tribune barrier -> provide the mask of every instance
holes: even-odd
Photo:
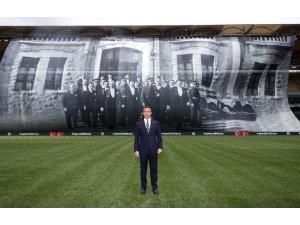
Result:
[[[266,136],[287,135],[300,135],[300,132],[258,132],[240,131],[236,131],[234,132],[162,132],[162,136]],[[19,133],[9,132],[7,133],[0,133],[0,136],[61,136],[115,136],[134,136],[134,133],[124,133],[116,132],[27,132]]]

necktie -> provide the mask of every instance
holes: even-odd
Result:
[[[150,129],[149,126],[149,120],[147,120],[146,127],[148,134]]]

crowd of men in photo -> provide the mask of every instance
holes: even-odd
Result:
[[[142,113],[144,106],[150,106],[152,110],[152,117],[160,122],[161,125],[169,127],[176,126],[176,130],[182,129],[182,124],[187,124],[193,127],[198,127],[202,124],[199,122],[200,104],[200,99],[199,84],[195,81],[188,84],[179,80],[166,80],[162,77],[148,78],[143,82],[139,77],[135,80],[130,80],[128,75],[118,80],[114,80],[112,75],[107,75],[107,80],[103,76],[98,79],[94,79],[92,83],[88,83],[83,73],[75,86],[74,82],[69,85],[69,89],[64,95],[62,101],[68,128],[72,128],[72,120],[74,127],[78,127],[78,115],[80,114],[83,123],[90,127],[104,126],[109,130],[120,129],[126,126],[134,125],[143,118]]]

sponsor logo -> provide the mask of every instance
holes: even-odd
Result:
[[[129,135],[133,135],[133,133],[114,133],[112,134],[118,136],[119,135],[120,136],[125,135],[125,136]]]
[[[224,133],[222,132],[204,132],[204,135],[224,135]]]
[[[277,135],[277,132],[258,132],[257,135]]]
[[[37,136],[40,134],[38,133],[19,133],[20,136]]]
[[[181,135],[181,133],[177,133],[172,132],[168,133],[160,133],[163,135],[171,135],[169,136],[175,135],[173,136]]]
[[[71,133],[71,135],[76,136],[90,136],[93,134],[91,133]]]

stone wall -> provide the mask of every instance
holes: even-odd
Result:
[[[84,59],[87,47],[88,39],[78,39],[74,41],[59,42],[55,41],[54,42],[36,41],[20,39],[16,39],[11,42],[7,49],[1,64],[1,79],[0,88],[1,92],[0,109],[1,131],[29,131],[36,130],[40,131],[61,130],[66,128],[66,124],[62,104],[62,96],[68,89],[69,83],[73,82],[76,84],[81,74],[86,68],[86,63]],[[23,57],[41,57],[37,68],[35,82],[32,90],[15,90],[15,84],[21,62]],[[44,90],[47,69],[49,61],[51,57],[65,57],[67,58],[63,74],[62,82],[60,90]]]

